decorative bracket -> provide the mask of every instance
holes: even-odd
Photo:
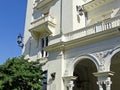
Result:
[[[76,9],[79,15],[82,16],[84,12],[83,8],[81,7],[83,6],[78,5],[80,6],[76,5]]]

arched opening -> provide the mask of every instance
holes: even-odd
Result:
[[[73,90],[98,90],[98,86],[96,82],[97,82],[97,78],[93,75],[93,73],[98,71],[97,70],[95,63],[94,65],[94,61],[93,63],[92,61],[88,59],[83,59],[85,60],[82,60],[75,65],[73,75],[77,77],[78,78],[74,81],[74,85]]]
[[[120,90],[120,52],[117,53],[112,57],[111,62],[110,70],[114,72],[115,72],[113,76],[111,78],[112,81],[111,90]]]

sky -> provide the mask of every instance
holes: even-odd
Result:
[[[24,27],[25,23],[26,11],[27,0],[1,0],[0,5],[0,64],[6,63],[4,62],[9,58],[11,58],[21,56],[22,49],[19,46],[18,48],[17,41],[17,36],[21,33],[23,36],[24,34]]]

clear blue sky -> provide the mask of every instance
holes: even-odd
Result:
[[[15,57],[17,56],[21,56],[21,48],[17,46],[17,37],[20,32],[23,36],[24,32],[24,26],[25,20],[26,10],[27,0],[1,0],[0,3],[0,64],[2,64],[9,58]]]

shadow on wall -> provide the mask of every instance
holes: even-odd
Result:
[[[25,44],[24,47],[25,51],[24,49],[23,55],[33,57],[31,56],[36,56],[38,52],[39,48],[37,40],[36,40],[31,37],[29,37],[29,38]]]

